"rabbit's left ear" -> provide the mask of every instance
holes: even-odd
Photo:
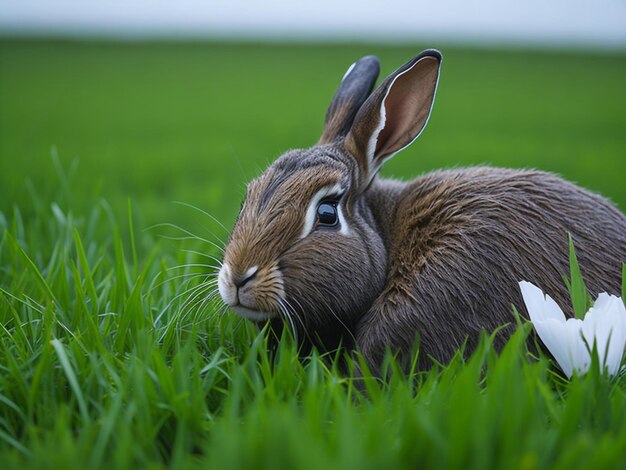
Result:
[[[421,133],[427,124],[434,101],[442,57],[440,51],[427,49],[386,78],[377,90],[373,92],[361,107],[345,140],[345,147],[357,160],[365,175],[365,182],[370,182],[384,162],[396,153],[411,144]]]
[[[318,143],[323,144],[332,142],[345,136],[352,125],[355,115],[372,91],[380,70],[379,61],[375,56],[366,56],[351,65],[344,75],[337,91],[326,113],[323,133]]]

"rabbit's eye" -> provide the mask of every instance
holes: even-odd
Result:
[[[331,227],[337,225],[338,221],[337,202],[333,201],[323,201],[318,205],[317,212],[317,220],[318,226],[322,226]]]

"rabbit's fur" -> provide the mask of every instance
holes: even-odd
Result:
[[[594,296],[601,291],[619,293],[621,265],[626,259],[626,217],[607,200],[546,172],[483,167],[433,172],[407,183],[376,177],[381,164],[419,136],[428,119],[436,91],[441,55],[428,49],[393,73],[370,95],[378,73],[378,61],[372,57],[363,58],[348,70],[328,111],[321,141],[311,149],[289,151],[249,184],[246,198],[228,243],[218,281],[222,299],[238,313],[255,321],[289,324],[301,340],[326,350],[342,345],[358,348],[375,370],[388,347],[405,359],[417,336],[420,340],[420,367],[427,367],[431,358],[446,362],[466,340],[471,348],[482,330],[492,331],[514,321],[512,304],[525,316],[517,281],[527,280],[541,287],[565,308],[570,302],[563,278],[569,269],[568,233],[572,234],[587,287]],[[323,227],[317,208],[327,200],[337,200],[337,226]],[[499,335],[496,342],[503,343],[510,327]]]

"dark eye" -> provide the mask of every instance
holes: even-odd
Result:
[[[337,225],[338,221],[337,205],[337,201],[323,201],[318,205],[317,212],[317,218],[318,226],[322,226],[331,227]]]

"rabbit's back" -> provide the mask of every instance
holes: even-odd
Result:
[[[370,203],[387,247],[387,281],[383,298],[390,304],[408,302],[405,315],[414,315],[409,321],[421,335],[422,351],[441,359],[449,356],[467,338],[477,338],[480,329],[492,330],[513,320],[511,305],[523,306],[518,287],[519,280],[527,280],[540,286],[571,314],[569,298],[563,278],[569,271],[568,233],[572,234],[583,275],[591,294],[595,296],[601,291],[620,293],[621,263],[626,260],[626,217],[607,200],[549,173],[534,171],[479,167],[433,172],[403,185],[389,180],[379,180],[371,189]],[[415,332],[407,332],[403,347],[407,346]]]

